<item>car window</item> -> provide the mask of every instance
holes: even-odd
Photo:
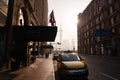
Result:
[[[54,55],[59,55],[59,53],[54,53]]]
[[[81,59],[76,55],[70,54],[68,55],[62,55],[61,58],[62,61],[77,61]]]

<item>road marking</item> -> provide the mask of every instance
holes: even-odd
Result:
[[[100,74],[113,80],[120,80],[109,75],[102,72],[99,72],[99,74]]]

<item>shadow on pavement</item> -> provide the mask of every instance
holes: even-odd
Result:
[[[12,74],[14,73],[11,73],[15,71],[7,70],[9,71],[4,71],[0,72],[0,80],[12,80],[17,76],[19,75],[17,74]]]

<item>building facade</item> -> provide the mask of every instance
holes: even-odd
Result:
[[[120,56],[120,51],[119,53],[120,45],[120,1],[118,0],[92,0],[91,2],[83,12],[78,15],[77,34],[78,34],[78,52],[84,54],[90,54],[101,55],[105,55]]]
[[[0,36],[0,71],[7,68],[11,67],[15,69],[15,68],[19,69],[20,65],[21,62],[23,66],[26,66],[30,55],[29,56],[29,52],[31,54],[29,50],[31,48],[28,46],[31,46],[30,43],[33,43],[32,46],[33,51],[35,52],[36,49],[40,47],[41,43],[44,44],[46,44],[47,41],[54,41],[56,36],[57,28],[58,27],[53,27],[47,26],[48,24],[48,4],[47,0],[2,0],[2,2],[8,2],[5,6],[1,8],[1,1],[0,4]],[[12,66],[11,61],[12,63],[11,58],[13,58],[17,61],[14,62],[14,66]],[[6,11],[6,14],[3,13],[5,13],[4,10]],[[34,52],[33,57],[35,54]],[[1,16],[2,14],[2,18]],[[13,52],[14,51],[16,52]]]
[[[4,30],[0,30],[0,71],[3,65],[6,65],[2,62],[6,60],[4,58],[5,56],[5,52],[4,54],[5,50],[4,51],[5,47],[5,34],[3,34],[4,32]],[[6,23],[7,9],[7,4],[2,0],[0,0],[0,27],[4,27],[5,23]]]
[[[0,0],[0,26],[4,26],[6,21],[7,11],[7,5],[4,1]]]

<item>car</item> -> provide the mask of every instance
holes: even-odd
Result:
[[[68,78],[73,79],[77,78],[78,80],[79,78],[82,79],[88,80],[87,79],[89,73],[87,65],[84,59],[82,58],[81,57],[79,54],[75,53],[61,53],[63,54],[59,54],[59,56],[57,60],[57,72],[60,77],[60,78],[64,79],[62,78]]]
[[[55,52],[53,55],[53,60],[57,60],[58,56],[59,56],[59,52]]]

